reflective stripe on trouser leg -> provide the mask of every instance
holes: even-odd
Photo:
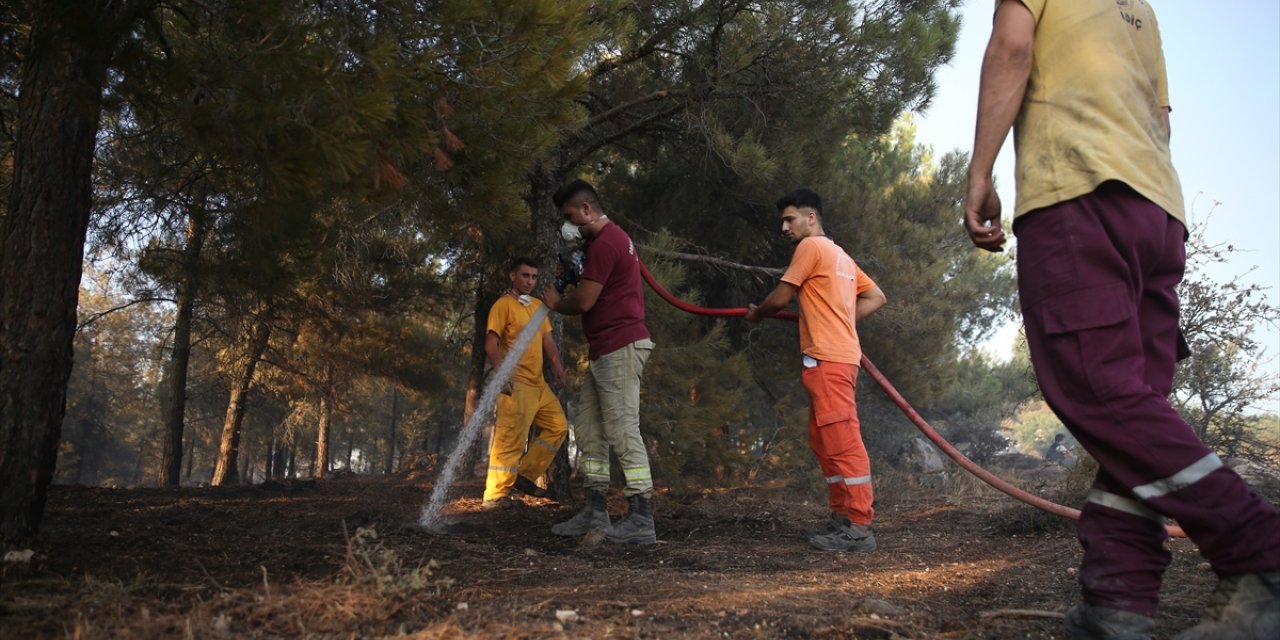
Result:
[[[802,380],[811,400],[809,423],[809,443],[817,458],[827,480],[829,506],[832,512],[846,515],[853,523],[870,525],[874,517],[873,502],[874,498],[869,457],[861,438],[855,400],[857,365],[842,363],[820,362],[817,366],[803,370]]]
[[[567,435],[567,421],[558,399],[549,387],[545,383],[541,385],[537,407],[533,420],[536,432],[520,462],[520,474],[534,481],[545,473]]]
[[[609,484],[609,453],[600,411],[599,395],[596,383],[589,368],[580,389],[575,409],[574,429],[575,443],[580,452],[579,469],[582,476],[584,488],[589,491],[607,492]]]
[[[639,417],[641,381],[644,366],[654,345],[650,340],[645,339],[627,345],[592,361],[588,369],[588,378],[593,381],[597,392],[604,437],[620,461],[626,480],[624,495],[652,495],[653,484],[647,452],[640,430]]]
[[[1132,500],[1143,496],[1143,506],[1179,521],[1220,575],[1280,568],[1280,518],[1274,508],[1252,495],[1235,474],[1206,460],[1211,453],[1168,402],[1179,344],[1177,287],[1184,269],[1183,226],[1153,204],[1123,188],[1103,187],[1094,193],[1027,214],[1014,223],[1021,253],[1037,260],[1018,262],[1018,283],[1029,349],[1044,397],[1070,431],[1101,465],[1095,489]],[[1167,562],[1163,532],[1149,519],[1095,500],[1085,504],[1078,531],[1085,551],[1080,575],[1086,602],[1150,615],[1154,610],[1161,573]]]
[[[509,494],[513,485],[528,438],[529,427],[536,412],[539,394],[537,387],[516,382],[511,394],[499,394],[497,402],[497,413],[489,453],[489,462],[484,500],[497,500]]]

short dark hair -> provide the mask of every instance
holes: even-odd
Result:
[[[796,189],[779,199],[776,203],[776,207],[780,211],[793,206],[797,208],[806,207],[814,209],[820,218],[823,210],[821,197],[814,191],[805,187],[801,187]]]
[[[509,272],[514,272],[521,266],[528,266],[536,269],[540,269],[540,266],[538,262],[532,258],[527,256],[520,256],[513,259],[510,263]]]
[[[566,203],[585,192],[589,195],[582,199],[593,204],[596,208],[600,208],[598,194],[591,184],[581,179],[577,179],[559,188],[552,197],[552,201],[557,208],[561,208]]]
[[[1065,439],[1065,435],[1061,433],[1059,433],[1055,435],[1055,442],[1057,441],[1061,441]]]

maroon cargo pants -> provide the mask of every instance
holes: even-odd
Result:
[[[1219,576],[1280,570],[1280,513],[1259,497],[1198,438],[1168,401],[1176,362],[1186,349],[1178,327],[1179,303],[1175,288],[1182,278],[1185,264],[1185,226],[1121,183],[1111,182],[1084,196],[1028,213],[1016,220],[1018,286],[1031,358],[1045,401],[1101,467],[1077,525],[1083,556],[1079,577],[1085,603],[1155,616],[1161,576],[1170,559],[1161,516],[1177,520]]]

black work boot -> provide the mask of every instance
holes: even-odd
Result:
[[[523,493],[530,496],[540,498],[547,498],[551,495],[547,490],[540,487],[533,481],[521,475],[517,475],[514,484],[514,488]]]
[[[1064,628],[1070,640],[1151,640],[1156,622],[1151,618],[1137,613],[1082,603],[1070,609],[1065,613]]]
[[[1205,612],[1199,624],[1174,636],[1174,640],[1254,640],[1280,638],[1280,572],[1242,574],[1222,578],[1211,595]]]
[[[629,512],[625,518],[617,524],[607,536],[610,542],[622,544],[634,544],[647,545],[656,544],[656,534],[652,513],[650,499],[642,495],[637,495],[629,497]]]
[[[552,526],[552,533],[556,535],[576,537],[581,536],[593,529],[600,528],[610,532],[612,528],[608,513],[606,496],[603,492],[595,491],[588,491],[587,498],[587,504],[575,516],[564,522]]]

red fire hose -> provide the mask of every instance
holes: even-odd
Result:
[[[963,468],[996,489],[1018,500],[1049,513],[1073,519],[1079,519],[1080,510],[1063,506],[1025,491],[1003,480],[976,464],[943,438],[905,399],[869,359],[863,353],[860,363],[862,368],[882,389],[912,423],[950,458]],[[642,261],[640,265],[643,278],[656,293],[666,301],[680,310],[693,314],[716,317],[744,317],[749,310],[745,308],[708,308],[690,304],[677,298],[658,283]],[[798,320],[798,314],[788,311],[779,311],[771,317],[794,321]],[[1178,525],[1166,525],[1169,535],[1173,537],[1187,537]]]

